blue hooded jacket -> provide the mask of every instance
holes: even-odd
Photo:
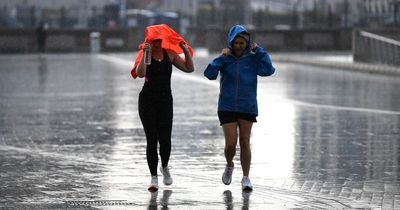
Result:
[[[275,72],[275,68],[272,65],[270,57],[264,49],[258,46],[254,49],[251,50],[251,36],[243,26],[239,25],[235,25],[230,30],[228,36],[228,48],[232,49],[232,44],[236,37],[241,33],[247,34],[249,38],[246,50],[242,56],[238,58],[230,54],[223,57],[219,56],[212,61],[207,67],[204,72],[204,76],[211,80],[215,80],[220,72],[220,92],[218,104],[218,111],[227,111],[248,113],[256,116],[258,115],[257,94],[257,76],[270,76]]]

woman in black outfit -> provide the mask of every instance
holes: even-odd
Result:
[[[163,175],[163,183],[166,185],[171,185],[173,181],[170,174],[168,164],[171,151],[171,136],[173,116],[173,98],[171,92],[171,81],[172,65],[185,72],[189,73],[194,71],[193,62],[187,45],[183,41],[178,44],[185,56],[184,61],[176,52],[162,48],[162,41],[169,42],[161,37],[151,40],[147,37],[142,50],[151,50],[151,65],[144,64],[144,55],[133,72],[141,78],[145,77],[145,81],[142,90],[139,95],[139,115],[143,125],[147,141],[146,156],[151,175],[151,181],[148,191],[158,191],[157,167],[158,163],[157,143],[160,144],[161,165],[160,170]]]

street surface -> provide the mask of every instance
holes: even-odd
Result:
[[[156,193],[149,193],[147,189],[150,179],[145,156],[145,137],[137,110],[137,99],[143,83],[142,79],[132,80],[129,74],[136,54],[64,54],[0,55],[0,209],[275,209],[400,209],[400,77],[323,68],[293,63],[275,62],[276,74],[270,77],[259,77],[258,96],[260,113],[252,133],[252,162],[250,176],[254,186],[253,193],[242,193],[240,182],[242,176],[239,158],[239,147],[235,160],[236,165],[231,186],[222,185],[221,176],[225,165],[223,153],[224,138],[216,113],[219,86],[217,81],[210,81],[201,75],[207,64],[215,57],[202,51],[195,54],[195,73],[188,74],[173,70],[172,87],[174,99],[174,121],[172,137],[171,172],[175,183],[170,186],[164,186],[160,177],[160,190]]]

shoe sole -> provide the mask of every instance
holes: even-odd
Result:
[[[147,189],[149,190],[147,191],[154,192],[158,191],[158,188],[155,186],[151,186]]]
[[[253,188],[246,186],[248,187],[245,187],[241,190],[246,191],[252,191],[253,189]]]

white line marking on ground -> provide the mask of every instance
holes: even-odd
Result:
[[[371,109],[367,108],[351,107],[343,106],[327,105],[312,103],[305,102],[301,101],[294,100],[290,100],[292,103],[298,106],[303,106],[307,107],[320,108],[333,110],[346,111],[363,112],[381,114],[396,115],[400,115],[400,111],[383,110],[379,109]]]

